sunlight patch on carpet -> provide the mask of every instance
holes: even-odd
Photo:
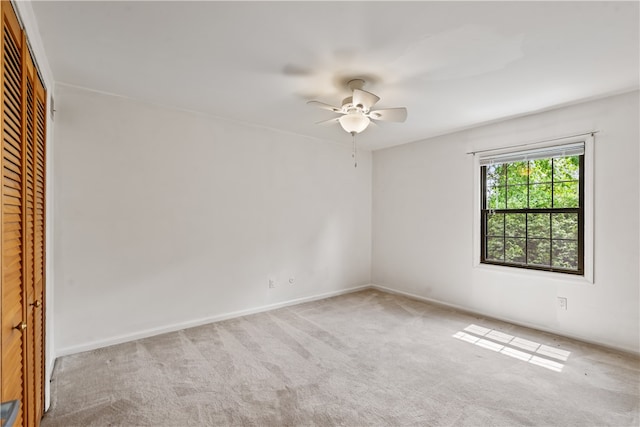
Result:
[[[478,325],[472,324],[452,336],[455,338],[507,356],[558,372],[562,371],[564,364],[557,361],[567,362],[571,352],[535,342]]]

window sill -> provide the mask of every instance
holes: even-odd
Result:
[[[473,267],[481,271],[493,272],[503,274],[508,274],[516,276],[529,277],[536,277],[547,280],[579,285],[592,284],[594,283],[593,279],[589,279],[586,275],[579,275],[562,273],[520,268],[482,263],[476,262]]]

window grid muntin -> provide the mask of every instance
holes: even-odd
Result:
[[[582,275],[584,271],[584,155],[579,155],[579,175],[577,180],[561,180],[554,183],[555,173],[555,158],[551,158],[551,181],[543,183],[551,183],[551,208],[530,208],[508,209],[509,198],[508,193],[508,165],[516,162],[499,164],[504,174],[504,185],[500,186],[504,188],[505,197],[504,204],[506,209],[492,209],[487,207],[488,202],[487,191],[487,165],[481,167],[481,175],[482,179],[481,186],[482,195],[481,206],[481,263],[509,266],[530,269]],[[525,238],[525,263],[506,262],[507,237],[506,214],[525,214],[525,230],[526,236],[509,236],[509,238]],[[554,258],[553,253],[554,241],[576,242],[577,248],[577,270],[558,267],[554,267]],[[553,214],[568,213],[577,215],[577,239],[553,238]],[[572,208],[555,208],[555,183],[577,182],[578,188],[578,207]],[[529,264],[529,242],[532,239],[548,240],[549,246],[549,265]],[[529,237],[529,214],[535,213],[549,214],[549,239]],[[503,214],[502,236],[487,235],[488,217],[489,213],[494,214]],[[502,261],[487,259],[488,243],[489,238],[502,238]],[[527,161],[527,206],[530,206],[531,166],[531,161]],[[541,181],[534,184],[542,184]],[[498,188],[493,184],[492,188]]]

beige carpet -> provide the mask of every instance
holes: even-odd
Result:
[[[568,339],[373,290],[369,290],[222,322],[61,358],[57,363],[52,384],[52,407],[43,420],[42,426],[189,426],[521,426],[639,426],[640,359]]]

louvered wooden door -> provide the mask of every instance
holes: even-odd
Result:
[[[22,240],[23,228],[23,197],[22,193],[23,183],[22,147],[23,127],[22,76],[22,35],[19,25],[10,5],[3,1],[2,8],[3,31],[2,50],[2,188],[1,194],[2,262],[2,401],[19,399],[24,401],[26,372],[26,338],[25,329],[27,325],[24,312],[25,304],[23,268],[22,262],[23,252]],[[23,404],[15,424],[20,425],[25,424]]]
[[[10,3],[4,0],[0,3],[3,28],[1,73],[2,137],[0,224],[1,270],[2,287],[0,309],[2,315],[1,386],[1,401],[21,400],[21,407],[16,426],[38,426],[43,413],[44,395],[44,354],[45,236],[45,171],[46,93],[28,49],[26,40]]]
[[[26,55],[23,62],[23,98],[24,126],[23,149],[23,201],[24,205],[23,214],[23,246],[24,250],[23,263],[23,273],[27,307],[26,314],[27,318],[26,343],[26,356],[25,360],[27,369],[26,382],[26,403],[35,398],[35,345],[36,312],[34,305],[35,296],[34,277],[34,113],[34,87],[33,83],[34,67],[29,55]],[[35,408],[32,404],[25,407],[27,412],[26,417],[27,421],[35,420]]]
[[[30,55],[25,55],[24,62],[23,109],[24,113],[23,164],[23,198],[24,202],[23,217],[24,228],[23,239],[24,255],[23,260],[26,297],[27,335],[26,349],[27,383],[26,391],[27,399],[27,419],[30,425],[37,425],[42,416],[44,399],[43,393],[44,361],[43,355],[44,347],[44,318],[42,309],[44,297],[44,205],[45,117],[45,93],[44,88],[36,72]]]
[[[28,393],[29,401],[29,409],[33,408],[33,424],[38,425],[43,413],[44,403],[44,292],[44,259],[45,201],[45,146],[46,124],[46,100],[44,86],[34,71],[33,102],[32,118],[33,124],[33,147],[30,147],[30,162],[27,168],[27,182],[32,179],[33,189],[29,197],[33,197],[27,203],[27,213],[32,206],[32,217],[28,217],[27,221],[32,221],[29,225],[34,230],[30,241],[32,245],[31,250],[32,263],[30,267],[31,278],[28,289],[30,293],[27,311],[33,326],[29,331],[29,338],[33,345],[29,352],[28,371],[29,384],[33,387]],[[33,175],[29,176],[29,170]]]

